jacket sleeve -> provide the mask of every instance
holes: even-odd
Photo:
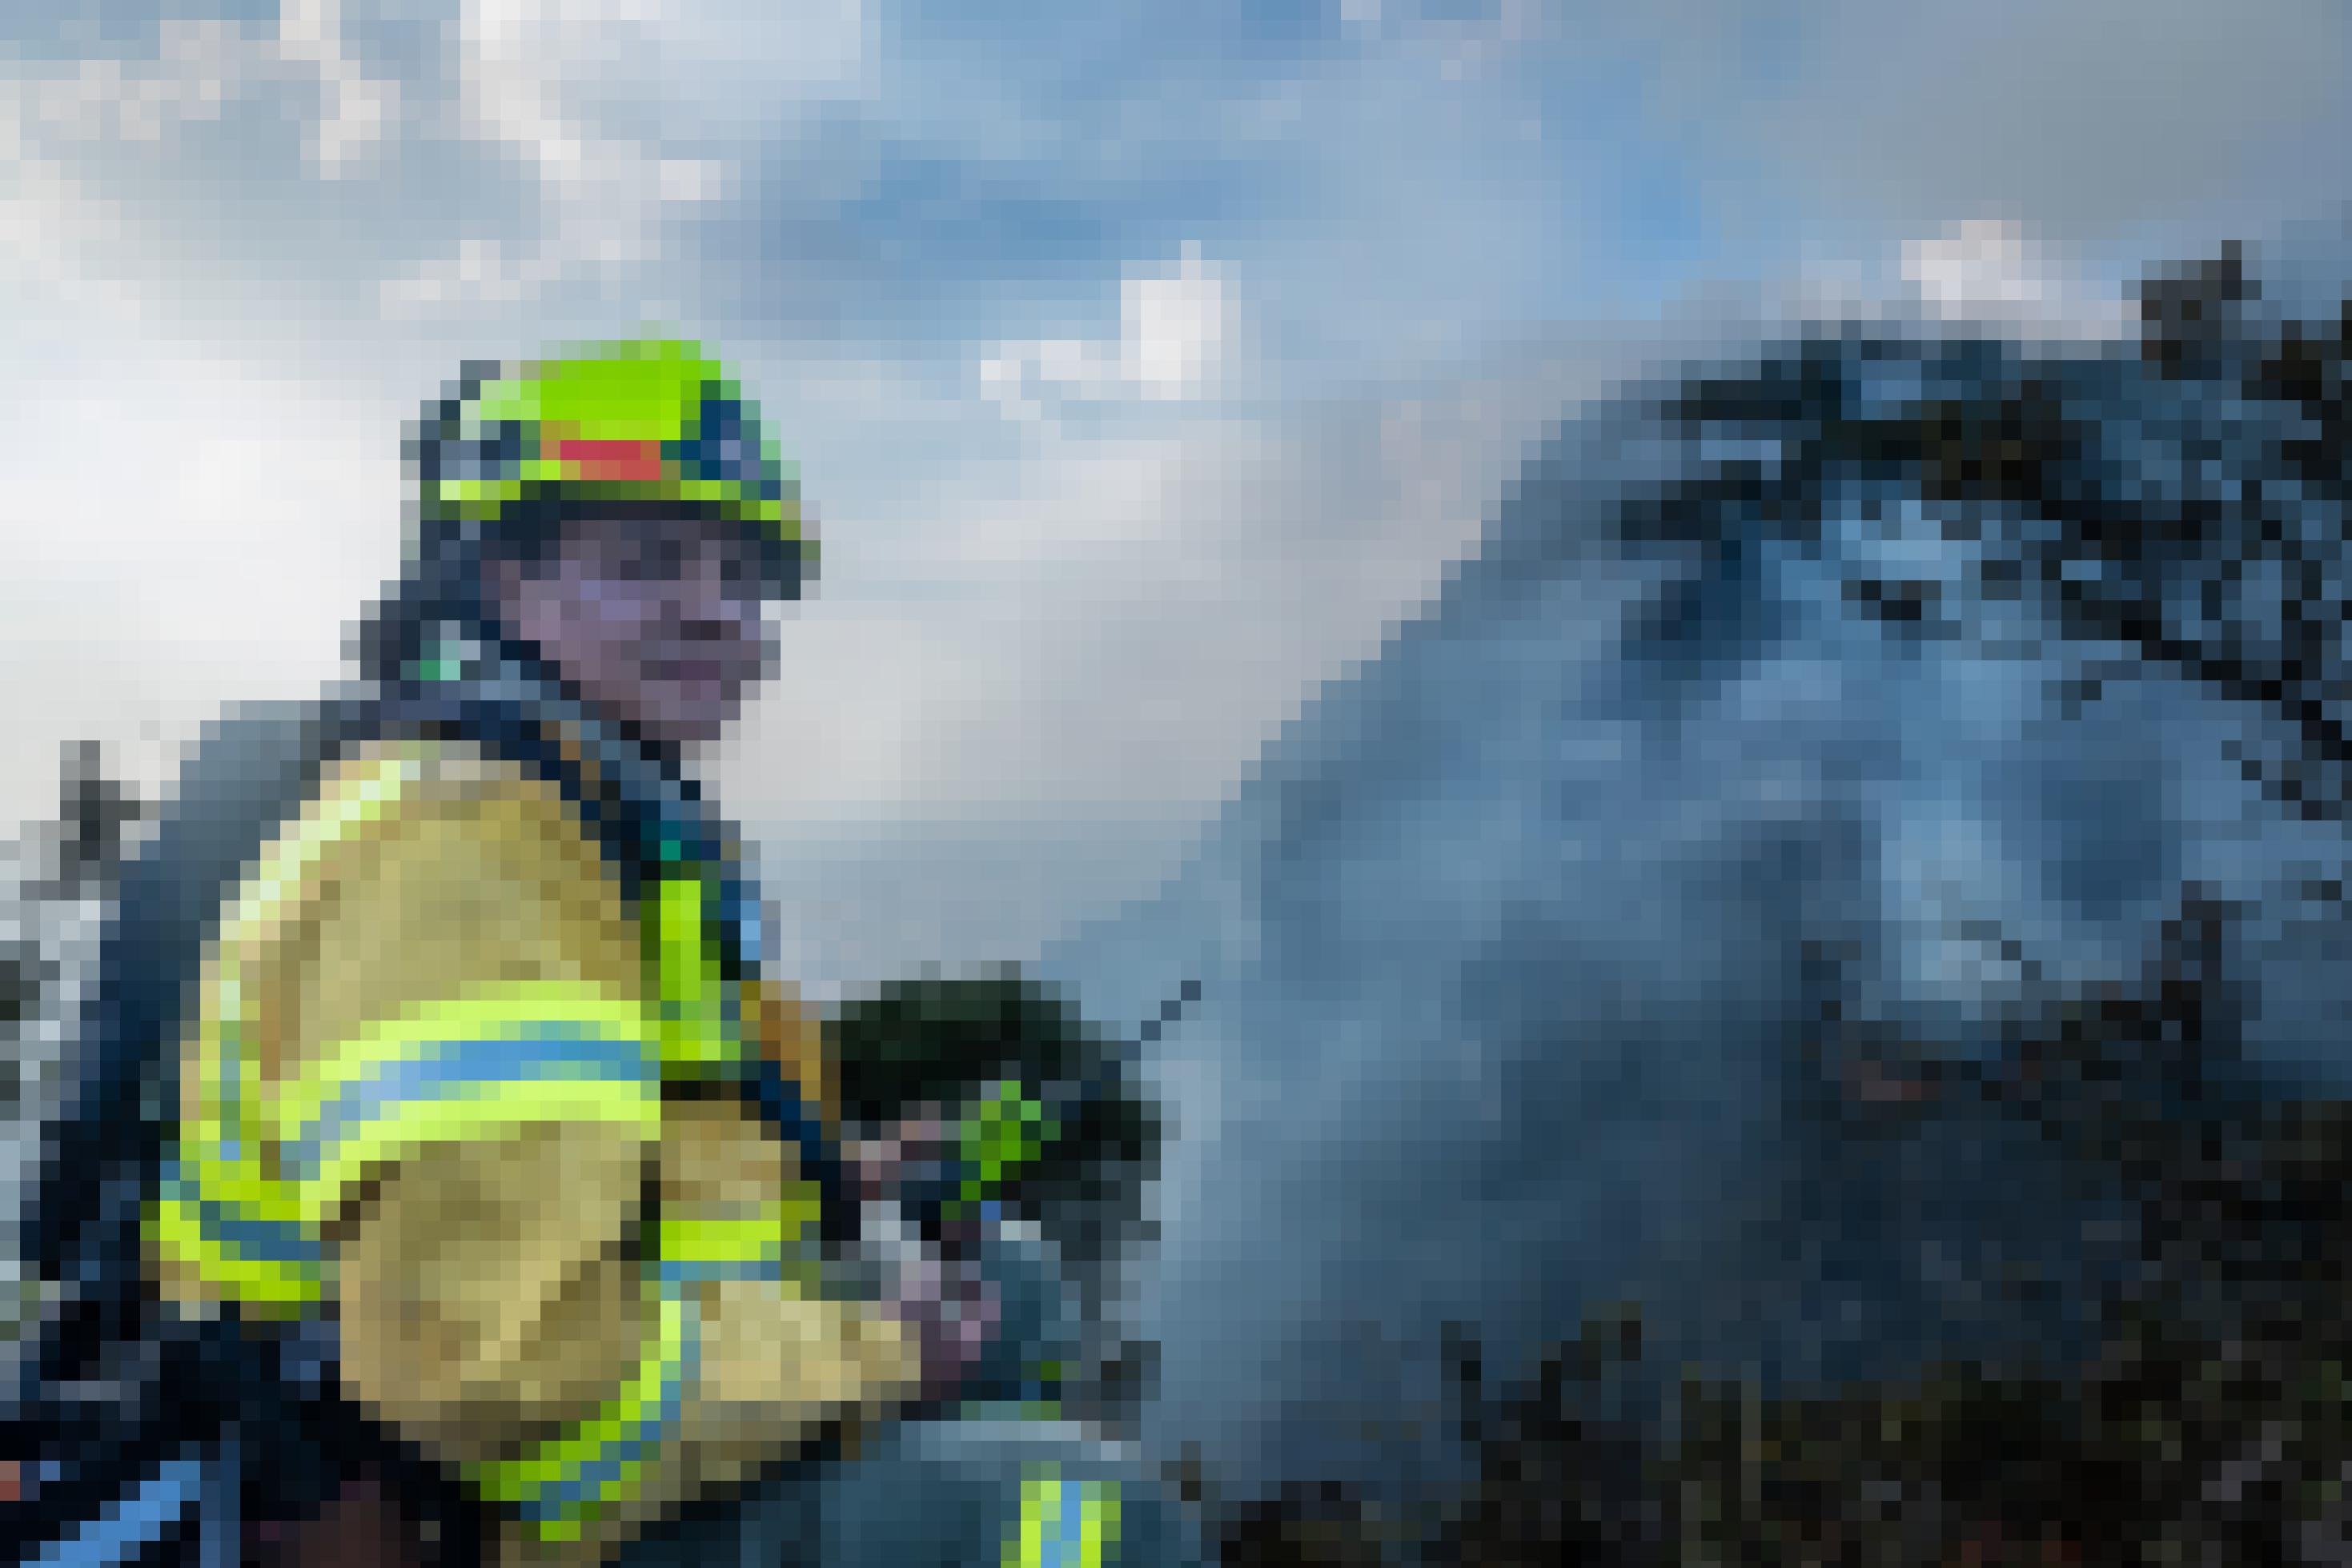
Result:
[[[554,790],[449,744],[377,747],[337,767],[311,808],[257,861],[208,956],[202,1013],[183,1056],[180,1147],[152,1227],[164,1293],[196,1310],[224,1301],[291,1315],[333,1308],[347,1391],[407,1437],[457,1466],[532,1540],[584,1548],[794,1437],[834,1410],[889,1398],[899,1344],[893,1331],[765,1270],[665,1272],[664,1241],[686,1259],[793,1218],[796,1183],[782,1146],[711,1103],[666,1103],[639,937],[614,882]]]

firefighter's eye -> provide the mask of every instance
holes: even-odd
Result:
[[[639,582],[673,580],[678,576],[685,552],[676,540],[637,537],[618,544],[609,558],[614,574],[625,580]]]

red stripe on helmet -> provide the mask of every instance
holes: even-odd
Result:
[[[663,477],[662,444],[659,441],[599,440],[570,439],[556,443],[556,461],[577,470],[576,477],[583,480],[654,481]]]

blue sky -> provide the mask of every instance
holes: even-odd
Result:
[[[659,322],[699,334],[740,363],[794,450],[828,549],[824,591],[787,629],[788,672],[719,765],[734,809],[787,845],[874,845],[829,856],[860,945],[806,960],[841,972],[1025,944],[1087,899],[1147,877],[1318,683],[1369,653],[1473,538],[1528,439],[1645,353],[1720,331],[1718,297],[1928,298],[1937,308],[2096,322],[2139,266],[2328,213],[2352,173],[2347,13],[2322,1],[1920,5],[1662,0],[1627,14],[1528,1],[982,5],[859,0],[306,0],[53,5],[32,0],[0,18],[0,334],[29,394],[0,427],[14,571],[0,588],[13,743],[0,769],[0,811],[36,810],[58,742],[94,731],[152,776],[220,702],[306,691],[333,672],[343,620],[399,559],[398,423],[459,361]],[[988,910],[1009,863],[1036,883],[1018,920]]]

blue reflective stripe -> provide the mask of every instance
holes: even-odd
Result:
[[[679,1417],[684,1391],[695,1376],[698,1364],[699,1329],[698,1308],[691,1297],[686,1297],[683,1343],[678,1362],[665,1369],[660,1398],[653,1410],[642,1416],[630,1432],[608,1446],[568,1480],[551,1487],[521,1509],[526,1517],[534,1521],[558,1519],[601,1497],[623,1479],[623,1469],[665,1441]]]
[[[251,1261],[293,1265],[316,1265],[323,1260],[320,1247],[297,1226],[243,1214],[214,1200],[199,1199],[197,1205],[198,1218],[205,1236]]]
[[[163,1540],[169,1528],[182,1520],[195,1501],[202,1486],[202,1465],[195,1458],[184,1458],[168,1462],[131,1497],[118,1500],[73,1536],[49,1544],[31,1562],[58,1568],[110,1568],[131,1562]]]
[[[198,1200],[198,1215],[206,1235],[253,1261],[299,1265],[319,1263],[322,1258],[321,1249],[296,1225],[242,1215],[213,1200]]]
[[[1081,1568],[1081,1543],[1084,1517],[1085,1490],[1076,1483],[1058,1480],[1051,1483],[1055,1496],[1055,1531],[1043,1541],[1042,1568]]]
[[[643,1083],[651,1071],[642,1040],[598,1035],[572,1025],[529,1026],[513,1035],[442,1042],[429,1055],[390,1062],[347,1086],[327,1104],[300,1138],[281,1147],[281,1161],[293,1180],[310,1180],[341,1143],[362,1128],[415,1101],[446,1099],[467,1086],[532,1081],[573,1080]]]
[[[242,1158],[242,1056],[240,1036],[234,1021],[224,1019],[217,1032],[219,1050],[219,1074],[215,1087],[220,1107],[217,1118],[221,1158],[232,1164]]]
[[[723,1261],[687,1260],[663,1260],[657,1268],[658,1280],[664,1288],[673,1290],[698,1283],[740,1281],[780,1281],[785,1277],[782,1256],[772,1258]]]
[[[205,1236],[250,1260],[299,1265],[320,1263],[323,1254],[317,1241],[294,1222],[265,1219],[202,1195],[197,1186],[175,1170],[164,1176],[161,1192],[166,1199],[193,1204]]]

